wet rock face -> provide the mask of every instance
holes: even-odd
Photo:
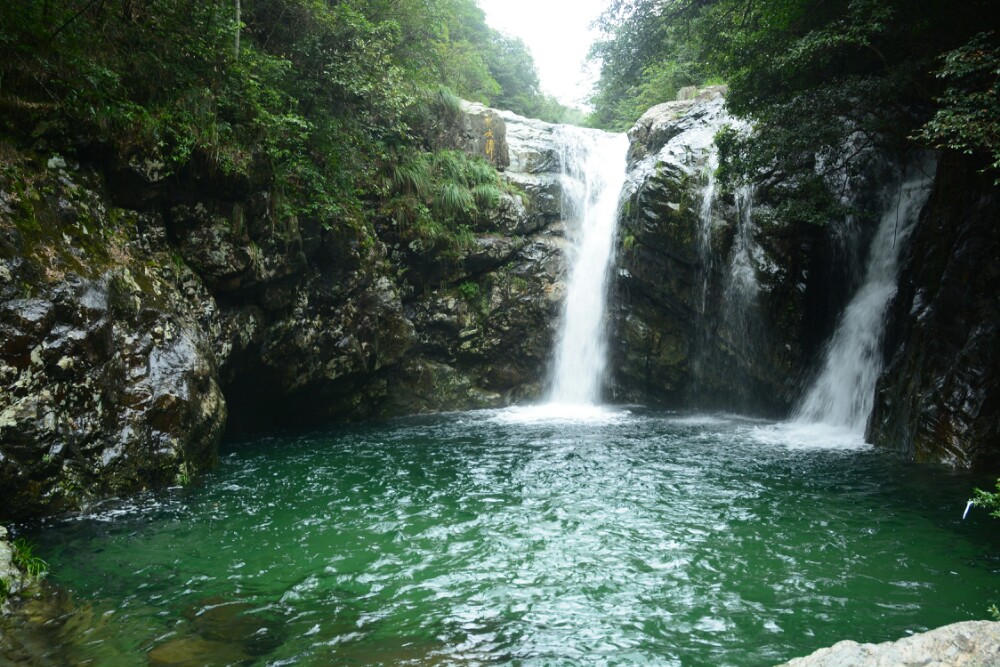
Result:
[[[1000,282],[1000,227],[996,226],[1000,200],[995,187],[985,178],[951,156],[940,163],[935,189],[912,238],[903,262],[898,292],[891,306],[885,349],[887,365],[877,385],[875,404],[867,435],[873,441],[920,461],[942,462],[960,466],[1000,467],[1000,300],[996,287]]]
[[[452,409],[506,406],[515,400],[540,396],[548,359],[551,353],[565,272],[562,238],[541,234],[522,241],[522,247],[501,266],[487,272],[470,275],[456,287],[428,294],[407,304],[407,312],[415,327],[414,353],[403,367],[399,385],[393,385],[389,410],[400,412],[422,411],[437,403],[439,409],[451,404]],[[411,401],[419,410],[404,408]]]
[[[439,125],[438,147],[485,153],[513,184],[496,209],[469,221],[469,240],[447,253],[393,254],[391,233],[375,237],[339,221],[273,221],[266,183],[204,184],[192,175],[192,189],[155,177],[155,165],[110,166],[104,172],[127,179],[108,193],[100,176],[59,159],[50,166],[27,154],[0,178],[0,486],[4,498],[0,519],[54,513],[81,507],[90,500],[184,481],[213,462],[223,430],[244,431],[262,427],[499,405],[540,394],[551,349],[565,274],[563,227],[553,126],[476,107]]]
[[[86,500],[174,482],[213,461],[225,420],[225,404],[217,379],[212,343],[199,322],[194,304],[208,296],[203,291],[185,295],[180,288],[180,275],[163,245],[162,223],[157,219],[104,208],[100,199],[70,172],[36,173],[33,185],[5,183],[1,187],[9,203],[16,196],[18,207],[0,211],[0,486],[4,491],[6,517],[73,509]],[[204,303],[211,318],[214,305]]]
[[[489,108],[477,103],[462,102],[460,111],[443,111],[440,116],[433,121],[432,126],[423,129],[431,146],[436,149],[446,148],[464,151],[470,155],[483,157],[499,170],[504,170],[510,163],[510,159],[505,124],[500,116],[502,112]]]
[[[697,154],[706,148],[706,140],[710,140],[720,126],[719,121],[728,122],[720,114],[720,102],[726,92],[726,86],[711,86],[699,90],[681,100],[659,104],[646,111],[629,132],[630,146],[628,158],[630,167],[635,167],[638,162],[655,155],[662,161],[671,155],[676,162],[700,158]],[[686,133],[690,136],[668,147],[671,140]],[[666,154],[659,155],[666,148]],[[708,132],[712,137],[703,135]]]
[[[466,108],[478,118],[492,114],[491,128],[505,138],[504,151],[507,166],[502,178],[516,185],[515,194],[506,192],[498,209],[471,222],[472,242],[460,251],[446,272],[448,279],[434,289],[403,289],[403,312],[413,328],[413,341],[400,363],[375,376],[385,381],[377,414],[386,415],[430,411],[504,406],[516,400],[540,396],[553,344],[566,272],[559,152],[554,125],[472,105]],[[441,147],[468,149],[459,135],[457,145],[442,141]]]
[[[721,89],[712,88],[686,100],[652,107],[630,132],[629,171],[619,232],[615,281],[613,362],[618,400],[729,409],[783,415],[789,409],[815,337],[806,333],[811,264],[821,237],[817,229],[755,215],[769,204],[755,199],[752,192],[722,193],[711,182],[713,136],[724,126],[738,124],[725,113]]]

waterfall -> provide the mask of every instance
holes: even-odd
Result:
[[[713,263],[711,241],[713,221],[713,215],[717,181],[716,174],[718,167],[718,148],[714,142],[709,149],[709,156],[703,169],[702,176],[704,183],[701,193],[701,202],[699,210],[699,223],[697,243],[697,248],[699,260],[700,292],[699,297],[699,315],[704,321]]]
[[[616,135],[564,126],[557,133],[561,152],[563,205],[563,213],[572,243],[569,254],[570,265],[563,309],[557,341],[549,401],[558,404],[596,404],[600,402],[607,356],[606,327],[606,308],[607,286],[618,216],[619,198],[625,178],[628,141],[625,135]]]
[[[929,195],[932,182],[932,165],[923,164],[909,170],[896,186],[883,193],[883,213],[869,250],[863,281],[841,316],[834,334],[826,346],[820,374],[794,411],[794,420],[801,423],[823,423],[863,433],[873,406],[875,383],[882,369],[882,345],[887,307],[896,290],[898,265],[902,247],[910,234]]]
[[[723,302],[723,315],[724,323],[731,333],[737,352],[744,358],[752,356],[756,334],[757,300],[760,287],[757,276],[757,265],[763,261],[763,252],[754,238],[755,227],[753,221],[753,188],[745,185],[737,193],[737,228],[731,255]]]
[[[708,299],[714,262],[713,253],[711,244],[717,185],[716,172],[718,165],[718,148],[713,142],[708,150],[708,157],[701,171],[700,177],[702,182],[698,220],[697,239],[698,266],[697,271],[698,305],[697,314],[696,337],[691,364],[692,373],[690,391],[691,396],[698,396],[701,391],[705,364],[708,356],[708,342],[710,338],[712,327],[707,315]]]

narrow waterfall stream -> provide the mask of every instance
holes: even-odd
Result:
[[[701,193],[701,203],[699,209],[699,222],[697,242],[697,246],[699,261],[699,314],[704,321],[706,309],[713,263],[713,256],[711,242],[714,206],[717,192],[718,147],[713,143],[709,150],[709,156],[702,170],[702,176],[704,183]]]
[[[613,244],[617,223],[619,198],[626,171],[627,137],[566,126],[559,128],[563,190],[563,210],[573,242],[562,317],[557,341],[549,401],[555,404],[594,405],[600,402],[606,363],[606,307],[607,283],[613,252]]]
[[[909,170],[895,187],[887,189],[883,196],[883,213],[870,247],[863,282],[842,314],[836,329],[826,347],[820,374],[795,409],[794,420],[800,423],[821,423],[844,428],[856,433],[863,433],[873,406],[875,384],[882,369],[882,344],[887,306],[896,291],[899,259],[903,248],[929,196],[933,180],[933,165],[922,164]]]
[[[752,187],[746,186],[739,189],[736,195],[738,218],[736,235],[731,253],[723,298],[723,324],[730,330],[737,352],[745,358],[752,358],[757,355],[755,343],[759,334],[757,300],[760,289],[756,267],[761,261],[762,251],[754,239],[754,229],[753,212],[754,192]]]

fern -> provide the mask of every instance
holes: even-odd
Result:
[[[470,190],[462,185],[454,182],[446,182],[441,185],[434,198],[434,211],[445,218],[455,218],[469,215],[475,211],[475,200]]]
[[[438,89],[434,99],[435,106],[445,115],[451,119],[457,118],[462,113],[462,101],[449,87],[443,86]]]
[[[465,172],[465,177],[468,184],[472,186],[479,185],[497,185],[499,180],[498,173],[492,165],[480,158],[476,158],[467,161]]]
[[[494,183],[481,183],[473,187],[471,192],[478,207],[490,210],[498,208],[500,204],[502,196],[502,190]]]
[[[48,565],[44,560],[34,554],[35,545],[29,542],[24,538],[17,538],[13,543],[13,547],[12,560],[17,567],[32,577],[36,577],[47,571]]]
[[[444,150],[436,152],[433,157],[435,174],[441,180],[463,184],[467,184],[467,160],[465,155],[461,152],[449,150]]]
[[[397,165],[393,172],[393,184],[398,193],[409,194],[423,197],[434,188],[434,181],[430,164],[425,155],[419,155],[418,157],[408,160]]]

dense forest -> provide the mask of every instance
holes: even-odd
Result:
[[[330,2],[311,0],[261,0],[190,2],[171,0],[55,0],[4,3],[0,13],[0,129],[15,145],[74,152],[80,157],[101,160],[109,156],[124,163],[137,156],[157,162],[165,174],[217,173],[222,179],[273,182],[277,217],[290,221],[303,214],[361,229],[382,204],[392,207],[394,173],[419,171],[430,182],[439,176],[419,158],[403,166],[403,156],[427,151],[421,131],[442,107],[456,109],[461,98],[557,122],[569,110],[541,92],[534,64],[523,42],[489,28],[474,0],[390,0]],[[451,203],[466,208],[475,203],[466,195]]]
[[[727,103],[732,114],[752,120],[754,135],[741,138],[733,134],[719,138],[725,154],[723,168],[732,178],[785,180],[786,195],[795,193],[800,216],[818,222],[824,221],[821,181],[825,176],[857,167],[852,159],[876,143],[897,148],[941,147],[966,154],[980,166],[996,174],[1000,166],[1000,17],[989,0],[969,0],[958,5],[932,0],[789,0],[762,2],[750,0],[614,0],[599,22],[605,37],[593,47],[593,55],[604,64],[594,96],[593,124],[626,131],[649,106],[674,99],[680,87],[725,82],[729,88]]]
[[[7,3],[0,11],[0,99],[4,132],[18,143],[69,144],[83,151],[156,156],[171,173],[193,168],[274,178],[285,218],[303,214],[338,219],[359,226],[373,202],[390,198],[392,176],[406,150],[418,144],[435,104],[457,105],[456,96],[549,121],[585,120],[543,92],[530,54],[523,42],[489,28],[474,0],[376,0],[366,1],[254,0],[193,3],[168,0],[53,0]],[[850,156],[875,142],[950,148],[973,156],[986,170],[1000,167],[997,17],[988,0],[969,0],[960,11],[936,0],[791,0],[775,3],[733,0],[614,0],[597,22],[604,35],[591,52],[602,67],[587,125],[624,131],[651,105],[674,99],[681,86],[727,83],[729,110],[754,122],[754,137],[723,136],[724,171],[731,176],[797,174],[784,188],[795,193],[800,215],[821,222],[827,204],[818,183],[824,174],[853,167]],[[858,150],[841,153],[849,137]]]

